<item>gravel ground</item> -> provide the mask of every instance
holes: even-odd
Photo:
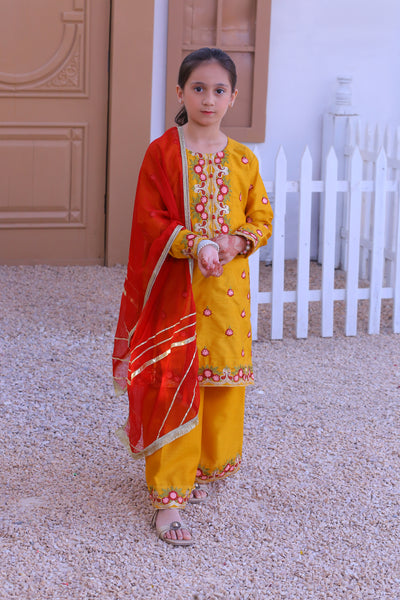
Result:
[[[228,599],[314,600],[325,599],[400,600],[400,440],[400,337],[390,333],[390,306],[385,307],[380,336],[369,336],[363,331],[366,307],[361,307],[359,336],[347,339],[341,332],[340,315],[343,307],[338,306],[334,339],[319,338],[317,313],[311,315],[310,338],[300,341],[293,338],[293,316],[288,312],[284,340],[271,342],[265,332],[254,346],[256,384],[247,394],[243,469],[234,477],[214,486],[211,501],[201,506],[190,506],[185,516],[198,542],[194,548],[173,548],[160,541],[150,529],[151,510],[147,497],[142,461],[132,461],[113,434],[126,415],[126,398],[114,398],[110,373],[110,356],[124,274],[123,267],[0,267],[1,327],[0,391],[2,423],[0,521],[0,598],[9,600]],[[266,328],[269,311],[262,309],[260,319]],[[269,271],[264,267],[261,275],[266,286]]]

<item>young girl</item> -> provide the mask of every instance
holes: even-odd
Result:
[[[252,383],[249,273],[247,257],[267,242],[272,232],[272,211],[259,173],[257,159],[247,147],[227,137],[220,128],[223,117],[236,100],[236,67],[229,56],[219,49],[202,48],[187,55],[180,68],[176,95],[182,107],[176,118],[177,125],[149,145],[139,176],[135,201],[129,259],[114,347],[114,376],[116,385],[129,394],[129,417],[119,435],[134,456],[145,456],[147,485],[155,512],[153,522],[161,539],[176,546],[193,544],[192,535],[179,516],[188,503],[198,503],[207,499],[206,485],[236,472],[241,464],[245,386]]]

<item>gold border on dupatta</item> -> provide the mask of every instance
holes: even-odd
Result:
[[[181,154],[182,172],[183,196],[184,205],[185,223],[186,229],[191,230],[190,200],[189,185],[188,171],[188,167],[186,153],[186,146],[184,136],[183,127],[177,127],[179,137]],[[189,258],[189,266],[191,281],[193,278],[193,274],[194,262],[192,258]]]
[[[148,283],[145,294],[142,309],[142,311],[150,295],[155,281],[174,241],[179,232],[183,228],[181,225],[177,225],[174,230],[170,236],[164,248],[162,253],[159,258],[151,276]],[[137,325],[135,325],[133,329],[129,332],[128,339],[128,346],[130,343],[130,341],[135,331]]]
[[[178,427],[162,437],[157,439],[151,444],[141,451],[136,453],[132,451],[126,431],[127,422],[116,431],[116,436],[122,444],[128,451],[132,458],[136,459],[151,455],[152,454],[166,445],[174,441],[187,433],[197,426],[199,421],[198,415],[185,424]]]

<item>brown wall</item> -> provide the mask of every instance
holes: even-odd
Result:
[[[113,0],[110,60],[110,114],[106,238],[106,265],[111,266],[119,263],[126,264],[128,255],[131,221],[136,183],[141,163],[150,139],[153,29],[154,13],[154,0]]]

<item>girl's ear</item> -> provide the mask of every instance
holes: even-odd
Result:
[[[229,104],[230,107],[233,107],[235,101],[238,93],[238,91],[236,88],[232,94],[231,99],[231,100]]]
[[[183,91],[179,85],[177,85],[176,88],[177,96],[179,104],[183,104]]]

